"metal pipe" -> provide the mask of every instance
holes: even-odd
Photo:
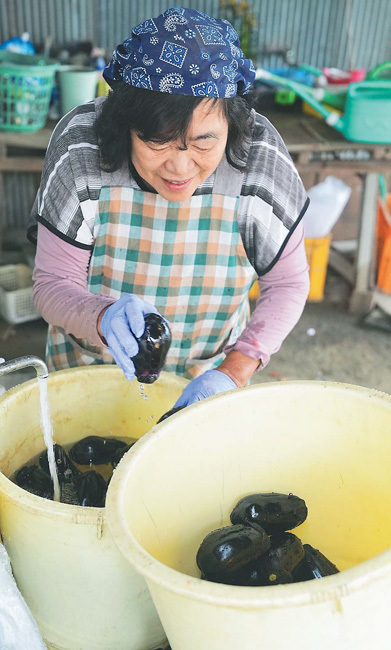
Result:
[[[46,365],[43,360],[36,356],[32,355],[28,355],[13,359],[0,364],[0,376],[7,373],[14,371],[23,369],[29,367],[33,367],[36,371],[38,378],[47,378],[49,373]]]

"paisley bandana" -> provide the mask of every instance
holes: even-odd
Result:
[[[117,47],[110,62],[105,69],[103,75],[108,84],[112,86],[119,80],[136,87],[162,92],[205,97],[230,97],[247,94],[255,78],[255,69],[251,60],[246,58],[240,47],[238,35],[228,20],[215,19],[198,10],[174,7],[167,10],[156,18],[145,20],[133,29],[131,37]]]

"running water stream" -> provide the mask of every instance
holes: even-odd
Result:
[[[47,379],[46,377],[37,377],[40,395],[41,425],[45,443],[47,448],[49,469],[53,484],[54,489],[54,493],[53,497],[54,501],[60,501],[60,489],[56,466],[54,451],[53,432],[50,414],[49,402],[48,398]]]

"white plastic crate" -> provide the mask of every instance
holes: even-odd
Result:
[[[16,324],[33,320],[40,318],[34,306],[32,295],[32,273],[29,267],[23,264],[0,266],[0,314],[5,321],[11,324]]]

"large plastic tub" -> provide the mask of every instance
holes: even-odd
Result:
[[[287,382],[282,384],[257,385],[223,394],[183,410],[151,431],[121,462],[110,486],[107,505],[109,526],[123,554],[146,580],[173,650],[252,650],[260,648],[275,650],[295,649],[300,650],[390,650],[389,597],[391,586],[391,490],[390,469],[391,447],[391,397],[368,389],[339,384],[315,382]],[[339,574],[303,583],[256,588],[221,585],[200,580],[195,558],[199,544],[209,531],[229,523],[230,511],[241,496],[258,491],[292,492],[306,499],[309,512],[308,520],[296,530],[299,537],[322,551],[342,570]]]
[[[40,424],[39,400],[37,380],[32,380],[5,393],[0,399],[0,528],[17,583],[49,647],[68,650],[152,650],[164,640],[165,636],[143,578],[132,568],[119,551],[108,528],[105,509],[72,506],[49,501],[25,492],[6,478],[44,447]],[[128,437],[141,437],[164,412],[171,408],[187,381],[164,372],[156,383],[144,388],[146,400],[141,396],[139,382],[128,382],[116,366],[95,366],[56,372],[49,375],[48,387],[55,439],[60,444],[70,443],[88,435]]]

